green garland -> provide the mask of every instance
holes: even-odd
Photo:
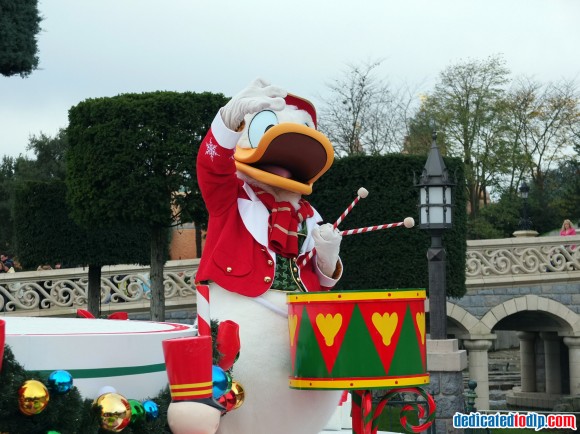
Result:
[[[15,359],[10,347],[6,345],[4,351],[4,358],[0,374],[0,434],[46,434],[50,432],[64,434],[108,434],[112,432],[100,428],[99,417],[91,399],[83,399],[75,386],[65,394],[51,394],[47,407],[39,414],[32,416],[27,416],[20,412],[18,402],[18,390],[26,380],[37,380],[47,385],[47,377],[34,372],[26,371]],[[159,415],[157,419],[150,421],[137,421],[122,430],[121,434],[171,434],[167,421],[167,410],[171,400],[169,389],[165,388],[158,396],[145,398],[153,401],[158,405]],[[211,319],[211,325],[213,349],[213,363],[216,365],[221,355],[217,350],[217,333],[219,321]],[[138,397],[124,396],[129,399]],[[123,395],[123,390],[118,392]]]
[[[0,434],[46,434],[50,432],[64,434],[110,434],[110,431],[100,428],[99,417],[92,404],[94,400],[82,398],[76,387],[64,394],[51,393],[48,405],[41,413],[31,416],[27,416],[20,412],[18,402],[18,390],[26,380],[37,380],[47,384],[47,377],[34,372],[26,371],[15,359],[10,347],[6,345],[4,351],[4,357],[0,375]],[[157,404],[159,411],[159,417],[152,421],[137,421],[122,430],[122,434],[171,434],[167,422],[167,409],[171,400],[168,388],[160,393],[157,397],[149,398]],[[129,399],[137,397],[125,396]]]

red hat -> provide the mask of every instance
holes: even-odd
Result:
[[[292,94],[287,94],[285,101],[287,105],[292,105],[297,107],[298,109],[306,111],[312,118],[315,128],[317,128],[317,119],[316,110],[313,104],[309,101],[305,99]]]
[[[189,401],[212,397],[212,342],[210,336],[195,336],[197,337],[176,338],[162,341],[166,368],[172,401]]]

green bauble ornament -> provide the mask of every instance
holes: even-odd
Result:
[[[137,422],[141,422],[145,421],[146,417],[146,413],[143,404],[139,401],[135,399],[128,399],[129,403],[131,407],[131,420],[130,424],[134,424]]]

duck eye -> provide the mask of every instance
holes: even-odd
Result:
[[[258,144],[265,132],[273,126],[278,124],[278,119],[275,113],[269,110],[265,110],[256,114],[251,121],[248,130],[248,136],[250,144],[252,148],[256,148]]]

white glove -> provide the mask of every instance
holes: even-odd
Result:
[[[335,271],[339,256],[340,245],[342,237],[339,230],[334,228],[332,224],[327,223],[316,227],[312,232],[312,234],[314,241],[314,246],[316,250],[316,258],[319,269],[328,277],[332,277]]]
[[[264,79],[258,78],[252,82],[249,86],[233,97],[225,106],[220,109],[220,113],[225,125],[231,130],[237,130],[243,121],[246,114],[251,114],[268,109],[279,111],[285,109],[285,102],[284,98],[287,96],[287,92],[279,87],[273,86]]]

